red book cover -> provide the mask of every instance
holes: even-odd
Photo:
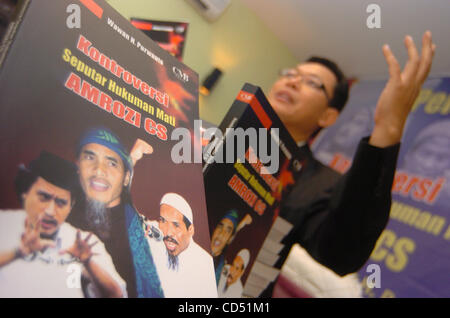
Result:
[[[281,203],[290,191],[302,170],[303,161],[296,144],[268,102],[260,88],[246,83],[233,103],[220,126],[221,137],[215,136],[204,151],[204,172],[205,188],[211,234],[211,248],[214,259],[219,297],[240,297],[244,295],[244,287],[250,275],[255,268],[254,263],[267,236],[277,218]],[[237,137],[239,131],[247,136]]]

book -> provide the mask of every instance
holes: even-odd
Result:
[[[150,37],[153,41],[157,42],[160,46],[174,56],[180,61],[183,61],[183,56],[187,32],[189,24],[185,22],[163,21],[134,18],[129,19],[133,25]]]
[[[198,106],[198,74],[169,54],[117,12],[105,0],[41,0],[37,1],[23,1],[2,45],[0,64],[0,152],[1,156],[0,233],[0,254],[10,256],[10,264],[0,264],[0,295],[6,297],[104,297],[108,296],[133,297],[217,297],[213,263],[210,251],[210,240],[201,163],[179,162],[179,155],[173,151],[183,141],[188,149],[201,152],[201,144],[194,132],[199,113]],[[38,240],[45,238],[54,242],[51,248],[30,247],[19,239],[24,233]],[[100,283],[89,269],[94,264],[105,270],[109,285]],[[185,140],[171,138],[178,131],[188,134]],[[49,187],[36,192],[32,191],[38,182]],[[31,176],[27,189],[21,175]],[[40,210],[30,203],[31,198],[42,205]],[[66,213],[53,216],[56,208]]]
[[[252,278],[264,277],[266,281],[253,282],[253,292],[245,296],[253,296],[256,288],[260,288],[274,280],[279,270],[272,268],[282,247],[280,242],[291,228],[287,222],[277,218],[281,204],[291,189],[302,170],[303,159],[296,144],[272,108],[259,87],[249,84],[245,84],[230,108],[216,133],[205,131],[203,136],[209,136],[211,141],[205,148],[203,156],[204,162],[203,166],[206,198],[211,236],[211,250],[214,258],[219,297],[242,297],[246,282],[252,283]],[[266,264],[255,262],[264,242],[269,237],[268,248],[259,256]]]

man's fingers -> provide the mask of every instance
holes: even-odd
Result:
[[[33,228],[31,223],[28,217],[25,220],[25,233],[27,233],[31,232]]]
[[[405,66],[404,71],[405,79],[408,80],[413,80],[419,68],[420,62],[420,60],[418,52],[414,42],[411,36],[409,36],[409,35],[405,37],[405,46],[406,46],[409,58]]]
[[[39,218],[35,225],[34,232],[34,233],[39,235],[40,233],[41,227],[41,223],[42,217],[39,217]]]
[[[426,78],[431,68],[432,62],[433,57],[435,49],[435,45],[432,42],[432,38],[431,33],[432,32],[428,31],[424,33],[422,40],[422,48],[420,65],[417,78],[420,84],[421,83],[426,80]]]
[[[394,81],[400,80],[401,74],[400,66],[397,60],[388,45],[384,45],[382,49],[386,62],[387,62],[390,76],[391,79],[396,80]]]
[[[149,154],[153,153],[153,147],[151,145],[147,144],[145,144],[143,150],[144,154]]]
[[[141,139],[138,139],[136,142],[137,147],[143,152],[141,153],[147,154],[151,154],[153,152],[153,148],[150,144],[145,141]]]
[[[92,232],[88,234],[84,240],[85,243],[89,243],[88,242],[92,235]]]
[[[133,161],[133,165],[142,158],[144,154],[149,154],[153,153],[153,147],[142,139],[137,139],[130,153],[130,157],[131,157]]]
[[[36,229],[37,222],[36,223],[33,223],[33,222],[28,216],[25,220],[25,229],[27,233],[31,233],[35,231]],[[37,221],[40,221],[38,220],[40,219],[39,217]]]
[[[90,249],[91,248],[99,242],[100,241],[96,241],[91,244],[89,244]]]
[[[35,224],[33,225],[32,226],[34,233],[40,235],[42,221],[44,217],[44,215],[43,213],[39,215]]]

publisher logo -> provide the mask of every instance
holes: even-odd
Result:
[[[187,82],[189,81],[189,76],[181,70],[178,68],[174,66],[172,69],[173,72],[176,77],[180,80],[186,83]]]
[[[248,102],[250,102],[252,98],[252,95],[241,91],[238,98],[243,101]]]

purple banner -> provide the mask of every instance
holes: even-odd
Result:
[[[436,78],[427,81],[416,101],[407,123],[402,141],[392,193],[393,199],[389,224],[381,235],[369,261],[359,270],[365,297],[450,297],[450,228],[449,224],[450,198],[450,78]],[[350,101],[337,124],[322,133],[314,145],[313,149],[317,157],[324,163],[341,172],[348,171],[357,145],[361,137],[369,135],[373,127],[373,115],[378,97],[386,82],[376,81],[356,83],[352,89]],[[379,266],[368,266],[372,264]]]

